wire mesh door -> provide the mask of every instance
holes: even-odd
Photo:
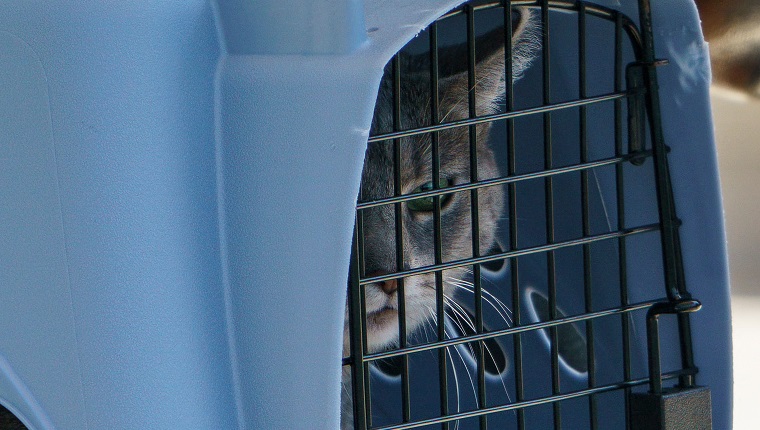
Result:
[[[509,428],[522,429],[631,428],[630,395],[648,389],[650,367],[661,360],[647,346],[645,322],[652,308],[679,315],[661,326],[663,381],[677,380],[680,387],[692,387],[696,371],[692,354],[688,311],[694,310],[683,282],[678,230],[660,122],[655,67],[665,63],[655,59],[648,0],[638,1],[638,18],[586,2],[516,1],[470,2],[441,17],[397,54],[386,68],[375,111],[358,202],[349,287],[348,327],[344,356],[343,427],[362,429],[444,428]]]

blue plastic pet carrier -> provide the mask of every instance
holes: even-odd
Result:
[[[63,1],[5,0],[0,6],[0,422],[8,428],[51,429],[587,429],[731,429],[731,343],[725,239],[708,95],[709,59],[693,0],[519,0],[462,2],[458,0]],[[404,73],[428,73],[432,82],[460,72],[474,85],[481,37],[528,9],[536,21],[533,63],[503,96],[496,112],[451,120],[435,113],[428,124],[411,130],[399,122],[388,131],[371,128],[379,86],[388,79],[399,107]],[[364,200],[359,192],[367,145],[391,145],[459,129],[473,133],[491,123],[490,143],[504,175],[494,178],[436,182],[382,199]],[[447,197],[459,192],[474,198],[487,187],[501,187],[505,196],[499,248],[482,252],[475,243],[471,257],[419,266],[404,266],[401,221],[410,204],[430,203],[429,216],[439,224]],[[395,296],[403,298],[405,278],[435,274],[439,290],[446,269],[472,270],[471,286],[445,314],[442,293],[423,333],[405,335],[404,304],[398,303],[399,342],[382,350],[367,350],[365,290],[392,282]],[[364,215],[385,205],[395,211],[398,269],[373,273],[365,267]],[[463,64],[433,64],[463,46]],[[510,69],[509,37],[503,64]]]

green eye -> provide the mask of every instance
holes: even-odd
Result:
[[[425,197],[423,198],[415,199],[407,202],[407,206],[410,211],[417,212],[432,212],[435,206],[434,197]],[[416,193],[434,190],[433,182],[429,181],[413,190],[412,193]],[[452,179],[440,179],[438,188],[440,189],[452,186]],[[451,194],[447,194],[440,196],[441,208],[450,200]]]

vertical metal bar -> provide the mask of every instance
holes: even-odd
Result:
[[[431,110],[431,125],[439,124],[439,94],[438,43],[437,22],[433,22],[429,29],[430,44]],[[440,413],[442,417],[448,415],[448,399],[447,348],[438,348]],[[445,326],[444,286],[442,276],[442,271],[436,271],[435,275],[437,328],[438,342],[446,339]],[[442,264],[442,239],[441,216],[440,196],[434,196],[434,254],[435,264]],[[439,189],[440,177],[440,156],[439,133],[434,131],[430,136],[432,149],[432,179],[435,189]],[[441,430],[449,430],[449,422],[441,424]]]
[[[358,215],[355,227],[351,264],[352,266],[350,284],[350,303],[349,324],[351,328],[350,333],[350,338],[352,389],[352,394],[354,417],[354,429],[363,430],[367,428],[367,412],[366,405],[368,399],[364,384],[365,366],[364,358],[365,350],[366,330],[364,326],[365,316],[364,302],[362,298],[362,288],[359,282],[360,278],[360,263],[362,259],[362,250],[358,240],[363,234]]]
[[[649,0],[639,0],[639,13],[642,37],[645,69],[645,78],[647,85],[647,99],[650,115],[650,125],[653,143],[652,147],[657,187],[657,194],[660,217],[663,258],[667,294],[671,301],[679,300],[688,295],[683,287],[681,254],[679,249],[678,224],[674,204],[668,168],[666,148],[662,129],[657,77],[655,66],[655,53],[652,24],[651,5]],[[693,368],[693,354],[689,319],[688,315],[680,315],[678,319],[681,351],[682,367]],[[693,376],[685,375],[679,378],[681,386],[689,387],[694,384]]]
[[[692,338],[690,320],[689,314],[678,314],[677,318],[679,326],[680,340],[680,347],[682,367],[685,369],[691,369],[695,367],[692,345]],[[683,388],[693,387],[696,384],[694,375],[683,375],[679,377],[679,386]]]
[[[682,367],[685,369],[691,369],[695,367],[692,345],[693,345],[690,318],[690,313],[678,313],[677,318],[680,336],[680,348]],[[679,285],[678,290],[683,295],[688,294],[685,284],[685,279],[679,232],[677,229],[674,235]],[[679,387],[684,388],[694,387],[695,383],[695,375],[689,374],[679,376]],[[671,201],[674,201],[672,186],[669,186],[669,193]],[[672,218],[677,219],[675,211]]]
[[[673,204],[667,191],[669,186],[666,156],[666,150],[662,129],[656,69],[654,64],[655,60],[651,14],[651,8],[649,0],[639,0],[639,13],[643,46],[643,59],[645,80],[647,84],[647,99],[650,115],[650,125],[652,137],[652,143],[653,159],[657,184],[657,194],[662,241],[663,260],[667,293],[670,300],[677,300],[681,298],[681,294],[678,290],[679,283],[677,278],[678,272],[674,237],[677,226],[673,217],[674,211]]]
[[[363,235],[364,210],[357,210],[356,217],[356,227],[358,230],[358,232],[363,234],[357,236],[357,246],[359,247],[358,258],[359,277],[362,279],[366,276],[365,239]],[[361,187],[360,186],[359,195],[359,202],[363,199]]]
[[[475,30],[474,9],[469,3],[465,8],[467,23],[468,69],[468,95],[469,117],[473,118],[477,116],[476,106],[477,102],[476,85]],[[473,269],[474,297],[476,332],[483,333],[482,295],[481,274],[480,265],[474,264]],[[478,190],[474,189],[470,191],[471,209],[471,229],[473,258],[480,256],[478,197]],[[477,374],[478,386],[478,408],[482,409],[486,407],[484,352],[484,345],[482,341],[478,341],[476,347]],[[470,157],[470,179],[473,183],[478,181],[477,134],[477,126],[471,125],[469,129]],[[487,415],[480,415],[479,420],[481,430],[487,428]]]
[[[623,81],[622,14],[618,12],[615,15],[615,91],[623,91],[624,86]],[[621,306],[627,306],[629,302],[628,294],[626,237],[621,237],[617,239],[618,247],[618,263]],[[625,218],[625,202],[624,167],[623,163],[615,164],[616,181],[617,227],[618,231],[625,229],[626,225]],[[627,382],[632,380],[631,359],[630,320],[629,314],[621,314],[624,380]],[[623,121],[622,100],[617,99],[614,103],[615,133],[615,153],[617,157],[623,156],[623,131],[622,127]],[[625,401],[626,428],[630,428],[629,401],[631,389],[625,388],[624,403]]]
[[[648,313],[646,321],[648,345],[648,356],[650,387],[650,392],[654,394],[662,394],[662,389],[661,367],[660,358],[660,347],[658,325],[658,317],[655,315],[650,316]]]
[[[366,271],[364,229],[364,211],[357,211],[357,217],[356,221],[358,250],[359,280],[366,278]],[[370,367],[364,363],[364,380],[365,400],[364,405],[366,417],[366,424],[367,428],[372,428],[372,412],[371,389],[371,381],[369,377]],[[361,311],[361,335],[365,346],[364,350],[366,351],[367,340],[366,311],[366,302],[364,294],[365,290],[364,287],[360,287]],[[360,201],[361,199],[361,189],[360,191]]]
[[[401,78],[400,57],[397,53],[392,60],[393,80],[393,121],[394,131],[398,131],[402,128],[401,119]],[[403,209],[401,203],[394,203],[395,217],[396,271],[404,270],[403,223]],[[405,307],[404,279],[400,277],[397,282],[398,317],[399,323],[399,344],[402,349],[407,346]],[[402,360],[402,417],[404,422],[408,422],[410,418],[410,394],[408,360],[408,355],[403,355]],[[401,171],[402,160],[400,139],[394,139],[393,143],[394,147],[393,161],[394,165],[394,196],[400,196],[403,192],[401,182],[402,178]]]
[[[580,100],[587,97],[586,17],[585,4],[581,2],[578,5],[578,28],[579,94]],[[593,312],[591,260],[591,244],[583,244],[583,253],[584,293],[585,313]],[[596,376],[594,346],[594,331],[593,320],[585,321],[587,345],[587,364],[588,388],[593,388],[596,384]],[[589,171],[584,169],[581,173],[581,182],[583,237],[591,236],[589,208]],[[581,163],[589,162],[587,131],[587,109],[585,105],[579,108],[580,158]],[[590,430],[598,429],[596,406],[596,396],[592,394],[588,397],[589,405]]]
[[[551,77],[549,11],[549,0],[541,0],[541,19],[543,32],[542,43],[543,91],[543,102],[545,106],[551,104]],[[555,241],[555,232],[553,194],[553,178],[549,176],[544,179],[546,224],[546,240],[549,245]],[[547,272],[549,307],[550,316],[552,320],[557,318],[556,269],[556,263],[554,251],[547,251]],[[556,326],[550,327],[552,391],[553,395],[558,395],[560,391],[559,356],[557,330]],[[544,129],[544,168],[549,169],[553,168],[552,121],[552,113],[546,111],[543,115]],[[559,402],[553,402],[554,426],[555,430],[561,430],[561,410]]]
[[[679,313],[677,317],[680,339],[680,348],[682,368],[687,369],[695,368],[694,358],[692,346],[693,345],[690,318],[690,313]],[[674,237],[676,256],[676,264],[678,284],[678,290],[683,296],[688,294],[685,284],[685,278],[679,230],[677,228],[674,232]],[[689,374],[679,375],[679,387],[684,388],[694,387],[695,383],[695,375]],[[670,183],[668,166],[668,187],[669,199],[674,203],[673,189]],[[674,205],[673,207],[672,219],[678,220]],[[669,164],[666,158],[666,167]],[[676,226],[680,225],[679,221]]]
[[[507,0],[503,0],[505,33],[505,75],[506,95],[506,111],[514,111],[512,41],[512,14],[511,3]],[[510,250],[518,249],[517,208],[516,182],[508,184],[508,209]],[[522,335],[518,333],[513,336],[516,397],[515,401],[520,402],[525,399],[524,392],[522,357]],[[509,260],[512,294],[513,317],[515,326],[521,326],[521,314],[519,281],[518,260],[515,256]],[[513,177],[516,173],[515,126],[513,118],[507,119],[506,130],[508,165],[508,175]],[[516,410],[518,430],[525,430],[525,413],[523,407]]]

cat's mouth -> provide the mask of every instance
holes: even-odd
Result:
[[[367,319],[368,327],[376,326],[374,327],[383,326],[398,321],[398,314],[397,309],[391,307],[387,305],[382,307],[367,314]]]
[[[367,318],[373,317],[373,318],[389,314],[397,314],[397,310],[389,305],[386,305],[382,307],[367,314]]]

